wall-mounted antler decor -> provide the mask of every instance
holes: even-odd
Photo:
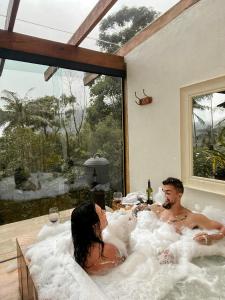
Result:
[[[146,95],[144,90],[143,88],[143,93],[145,97],[143,98],[139,98],[136,93],[135,91],[135,96],[138,100],[139,101],[134,101],[139,105],[144,105],[152,103],[152,99],[153,100],[151,96]]]

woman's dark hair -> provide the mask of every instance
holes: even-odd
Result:
[[[179,180],[179,179],[171,177],[169,177],[161,183],[164,185],[170,185],[174,187],[175,187],[178,192],[183,194],[184,190],[183,184],[182,181]]]
[[[95,205],[93,201],[86,201],[74,209],[71,215],[71,227],[72,237],[74,248],[74,257],[77,263],[83,268],[86,268],[85,263],[91,247],[95,243],[99,243],[99,244],[103,253],[104,243],[101,238],[100,231],[100,221],[97,213],[96,212]]]

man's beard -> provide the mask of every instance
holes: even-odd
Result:
[[[165,201],[162,205],[163,208],[167,209],[171,209],[172,205],[173,204],[168,201]]]

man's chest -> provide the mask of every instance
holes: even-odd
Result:
[[[176,231],[179,231],[186,227],[192,229],[195,225],[191,217],[188,213],[184,213],[179,215],[174,215],[169,212],[165,211],[161,214],[160,219],[162,221],[172,225],[175,227]]]

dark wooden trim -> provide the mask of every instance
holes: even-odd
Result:
[[[4,66],[5,62],[5,59],[0,58],[0,77],[1,77]]]
[[[81,43],[99,22],[110,9],[117,1],[118,0],[99,0],[95,7],[92,10],[80,26],[72,36],[68,42],[68,44],[74,45],[75,46],[79,46]],[[50,67],[45,71],[44,76],[46,81],[47,81],[54,75],[58,68],[54,67]]]
[[[14,27],[15,22],[18,9],[20,2],[20,0],[10,0],[8,6],[7,14],[5,22],[5,26],[4,29],[10,31],[8,32],[12,32]],[[0,58],[0,75],[1,77],[4,66],[5,60]]]
[[[0,30],[0,57],[15,60],[60,67],[64,68],[77,70],[87,72],[96,73],[119,77],[124,77],[126,73],[126,67],[124,62],[124,58],[113,54],[104,53],[61,43],[38,38],[17,33]]]
[[[49,66],[45,71],[44,73],[44,77],[45,81],[47,81],[57,72],[58,68],[58,67],[53,66]]]
[[[201,0],[181,0],[175,5],[166,12],[154,21],[148,26],[143,30],[131,39],[115,53],[118,55],[125,56],[131,51],[150,37],[164,27],[183,12],[187,9],[194,5],[196,3],[200,1]]]
[[[86,73],[83,78],[84,87],[85,86],[89,85],[93,82],[94,82],[95,79],[98,78],[99,74],[90,73]]]
[[[127,83],[127,79],[125,78],[126,79],[122,79],[122,83],[123,99],[123,124],[124,144],[124,164],[125,184],[125,195],[127,195],[130,191],[130,181],[129,162],[129,142],[128,119],[128,106]]]

